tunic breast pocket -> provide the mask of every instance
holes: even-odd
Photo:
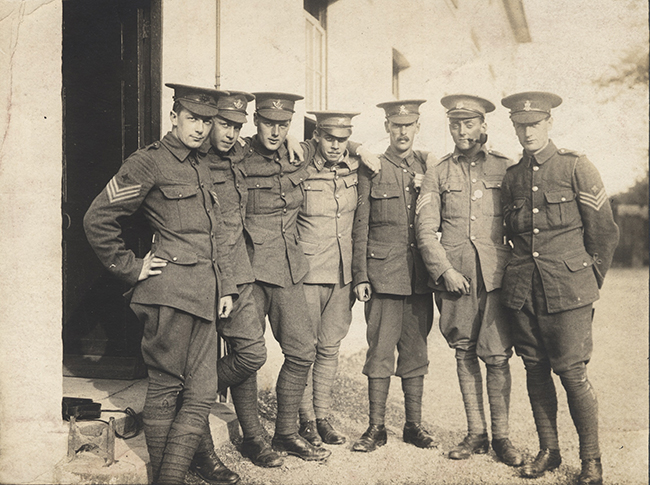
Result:
[[[463,190],[463,184],[459,181],[448,181],[440,187],[440,191],[442,210],[442,219],[449,219],[457,217],[462,217],[464,214],[463,208],[468,202],[464,200],[466,197]]]
[[[175,229],[181,232],[185,230],[193,229],[199,227],[201,208],[197,196],[200,187],[193,185],[167,185],[159,187],[166,201],[165,217],[170,220],[164,221],[169,224],[170,228]]]
[[[498,217],[502,216],[501,197],[501,180],[484,180],[483,182],[485,189],[483,199],[483,214],[489,216]]]
[[[358,184],[358,177],[356,173],[347,176],[343,178],[344,184],[344,188],[342,188],[340,192],[338,190],[336,195],[339,196],[339,205],[342,210],[349,210],[354,211],[356,208],[358,197],[357,198],[358,192],[357,188]]]
[[[372,186],[370,194],[371,201],[370,220],[374,223],[388,223],[397,218],[399,211],[398,205],[401,189],[397,184],[378,184]]]
[[[504,219],[508,228],[515,234],[519,234],[530,231],[532,227],[532,211],[526,208],[527,202],[527,198],[516,198],[506,210]]]
[[[304,199],[302,209],[303,213],[308,216],[312,216],[322,212],[323,199],[325,194],[325,184],[321,182],[308,180],[304,184]]]
[[[247,177],[246,182],[248,191],[247,212],[253,214],[264,212],[265,207],[269,213],[271,209],[271,201],[273,198],[272,190],[274,181],[269,177]]]
[[[574,192],[570,190],[563,190],[565,191],[546,192],[545,197],[547,204],[547,213],[548,223],[550,227],[566,227],[576,223],[580,217]]]

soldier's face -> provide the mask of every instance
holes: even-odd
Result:
[[[215,116],[214,120],[213,127],[210,133],[210,140],[213,147],[220,153],[227,153],[232,147],[237,140],[239,136],[242,124],[238,123]]]
[[[274,151],[278,150],[285,140],[289,131],[291,122],[290,120],[284,121],[273,121],[254,114],[254,123],[257,128],[257,134],[260,142],[270,151]]]
[[[314,134],[316,140],[318,144],[318,149],[321,155],[326,161],[335,163],[339,161],[341,157],[347,148],[349,137],[336,137],[328,133],[319,133],[317,130]]]
[[[487,126],[480,116],[475,118],[463,119],[450,119],[449,124],[449,129],[454,142],[460,151],[468,151],[475,147],[479,139],[481,134],[486,132]]]
[[[390,145],[397,153],[402,154],[409,152],[412,148],[415,136],[419,131],[420,126],[418,121],[407,124],[400,124],[389,121],[385,121],[385,128],[390,137]]]
[[[552,127],[552,117],[547,118],[534,123],[521,123],[513,122],[516,134],[523,148],[527,151],[532,153],[541,149],[547,144],[549,137],[549,133]]]
[[[179,113],[171,111],[170,116],[172,127],[172,132],[183,144],[189,148],[199,148],[208,136],[211,130],[213,122],[211,117],[200,116],[182,108]]]

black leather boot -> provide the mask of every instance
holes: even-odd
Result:
[[[226,467],[217,456],[215,451],[203,452],[196,453],[190,466],[190,470],[198,475],[207,482],[213,485],[229,485],[236,484],[240,479],[239,475]]]
[[[523,456],[514,446],[508,438],[504,438],[500,439],[492,439],[492,447],[500,461],[509,466],[518,467],[523,464]]]
[[[468,434],[461,443],[460,443],[453,449],[449,453],[449,459],[462,460],[470,458],[472,454],[487,454],[489,447],[489,442],[487,434],[482,434],[478,435],[472,434]]]
[[[385,445],[387,441],[387,433],[384,425],[370,425],[357,442],[353,446],[353,451],[366,452],[372,452],[378,447]]]
[[[312,420],[313,421],[307,421],[301,422],[299,429],[299,435],[301,436],[311,444],[314,446],[321,446],[323,442],[317,430],[316,422]]]
[[[288,436],[275,435],[272,440],[272,445],[273,449],[279,452],[284,452],[301,458],[308,461],[322,461],[326,459],[330,456],[331,452],[323,447],[318,447],[314,446],[302,437],[296,433]]]
[[[254,437],[256,438],[249,439],[245,438],[242,443],[241,450],[242,455],[249,458],[256,466],[268,468],[281,466],[285,460],[276,452],[260,437]]]
[[[537,478],[543,475],[546,471],[550,471],[558,468],[561,463],[561,456],[559,450],[549,449],[542,449],[533,462],[525,464],[522,469],[521,476],[527,478]]]
[[[600,457],[595,459],[590,459],[582,460],[582,469],[578,479],[578,485],[602,485],[603,481],[602,476],[602,466]]]
[[[418,423],[411,423],[407,422],[404,427],[403,432],[403,438],[404,442],[412,444],[420,448],[433,448],[438,447],[431,435]]]
[[[329,422],[327,418],[317,419],[316,420],[318,432],[324,443],[333,445],[344,444],[346,441],[346,437],[340,433],[335,430]]]

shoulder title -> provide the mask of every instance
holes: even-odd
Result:
[[[156,141],[147,146],[146,147],[147,150],[153,149],[157,149],[161,146],[160,141]]]

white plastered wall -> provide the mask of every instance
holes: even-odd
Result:
[[[0,157],[0,253],[3,257],[0,273],[0,443],[0,483],[23,483],[35,480],[65,456],[67,433],[61,418],[62,376],[62,351],[61,332],[62,310],[61,187],[62,165],[61,41],[62,5],[60,1],[29,0],[21,2],[0,0]]]

